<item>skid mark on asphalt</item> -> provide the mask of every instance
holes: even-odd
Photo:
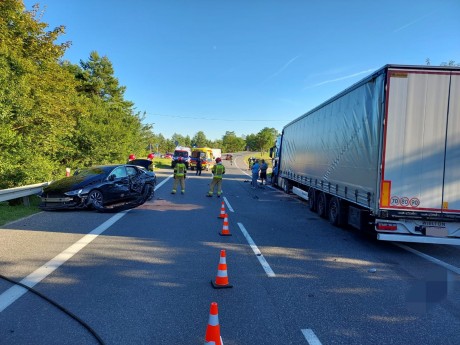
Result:
[[[147,202],[142,205],[137,207],[136,209],[150,210],[161,211],[187,211],[201,209],[205,207],[200,205],[194,204],[180,204],[172,202],[167,200],[161,199],[151,201]]]

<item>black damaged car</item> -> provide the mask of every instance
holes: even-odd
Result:
[[[73,176],[67,177],[53,182],[44,189],[40,196],[41,200],[40,209],[45,210],[77,209],[84,208],[93,208],[101,212],[113,212],[136,207],[142,205],[149,199],[153,198],[156,179],[155,173],[140,166],[129,164],[111,165],[97,166],[86,168],[76,170]]]

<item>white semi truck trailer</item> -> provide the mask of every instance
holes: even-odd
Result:
[[[449,67],[386,65],[369,76],[288,124],[284,128],[276,146],[275,160],[279,170],[274,182],[288,192],[292,192],[308,200],[310,209],[339,227],[347,224],[359,229],[370,229],[376,232],[379,240],[460,245],[460,68]]]

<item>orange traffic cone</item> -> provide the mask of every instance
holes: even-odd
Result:
[[[220,288],[230,288],[234,287],[229,283],[227,272],[226,255],[226,254],[225,250],[221,250],[220,256],[220,260],[218,266],[218,270],[215,282],[211,281],[212,286],[217,289]]]
[[[222,201],[221,205],[220,216],[219,214],[218,218],[223,218],[221,219],[225,218],[225,213],[226,215],[225,209],[225,205],[224,201]]]
[[[225,236],[232,236],[232,235],[229,230],[228,216],[229,215],[225,214],[223,225],[222,231],[218,233],[220,234],[218,235]]]
[[[212,302],[210,308],[209,320],[208,323],[206,331],[205,340],[205,345],[222,345],[222,343],[220,333],[220,329],[218,317],[218,306],[216,302]]]

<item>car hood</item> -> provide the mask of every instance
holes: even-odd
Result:
[[[54,181],[48,186],[44,188],[44,192],[59,192],[63,193],[68,192],[74,190],[81,189],[89,185],[98,183],[104,179],[104,175],[95,175],[89,176],[76,175],[67,177],[60,180]]]

